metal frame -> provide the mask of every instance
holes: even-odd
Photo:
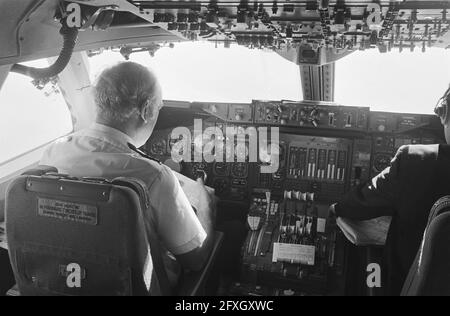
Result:
[[[8,76],[11,66],[12,65],[3,65],[5,66],[0,66],[0,92],[1,90],[1,89]]]

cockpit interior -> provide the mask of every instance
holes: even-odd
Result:
[[[135,278],[133,271],[127,284],[121,256],[132,256],[139,266],[144,265],[142,257],[108,246],[110,256],[96,252],[110,233],[112,242],[123,243],[126,248],[148,249],[142,245],[142,226],[126,215],[101,214],[109,209],[121,214],[119,199],[113,203],[113,196],[134,196],[126,200],[132,207],[143,208],[133,197],[142,195],[137,184],[69,176],[35,171],[46,148],[53,142],[89,127],[96,119],[93,83],[104,68],[128,60],[155,70],[163,90],[163,106],[150,140],[135,152],[169,167],[187,181],[201,178],[218,200],[217,221],[234,220],[246,227],[239,247],[237,274],[221,289],[210,290],[207,285],[213,274],[216,256],[227,237],[219,236],[204,271],[183,274],[183,284],[170,294],[241,296],[375,296],[385,294],[376,269],[383,266],[384,249],[391,219],[383,216],[366,222],[334,217],[329,208],[388,168],[400,148],[406,145],[446,144],[442,122],[432,110],[450,83],[450,38],[449,1],[403,0],[196,1],[112,0],[1,0],[0,11],[0,295],[140,295],[145,284]],[[87,266],[78,271],[87,287],[70,286],[69,280],[79,252]],[[409,295],[450,294],[448,288],[439,293],[425,286],[407,287],[401,294]],[[439,277],[423,281],[432,272],[429,263],[416,278],[423,282],[439,282]],[[450,251],[432,258],[449,265]],[[164,293],[165,277],[158,277],[160,293]],[[116,220],[130,227],[131,232],[117,228]],[[74,208],[85,215],[69,220]],[[162,263],[153,258],[154,271]],[[146,235],[153,255],[156,248]],[[440,281],[448,284],[448,272]],[[186,195],[195,200],[196,191]],[[72,249],[70,238],[78,240]],[[66,194],[69,186],[75,195]]]

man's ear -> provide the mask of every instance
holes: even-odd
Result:
[[[146,123],[154,117],[154,112],[152,104],[153,103],[149,100],[146,104],[141,111],[141,119]]]

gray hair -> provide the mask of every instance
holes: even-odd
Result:
[[[125,123],[136,111],[140,111],[151,102],[154,104],[157,97],[159,86],[156,76],[147,68],[139,64],[131,62],[122,62],[107,69],[102,72],[96,81],[94,90],[97,109],[97,115],[102,118],[116,123]]]

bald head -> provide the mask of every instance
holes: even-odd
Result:
[[[95,85],[95,101],[97,108],[97,122],[116,128],[126,133],[133,138],[137,138],[135,145],[142,145],[143,140],[142,137],[148,134],[148,138],[151,134],[155,125],[162,102],[162,94],[160,85],[155,75],[147,68],[139,64],[131,62],[124,62],[115,65],[103,71],[100,75]]]

